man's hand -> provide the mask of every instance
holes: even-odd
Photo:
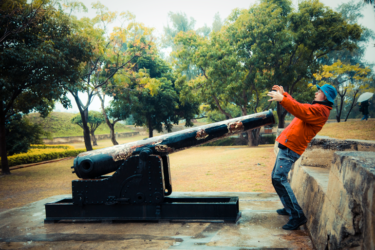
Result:
[[[273,90],[280,92],[282,95],[284,92],[284,90],[282,86],[275,85],[272,87],[272,91]]]
[[[284,91],[282,86],[275,85],[271,88],[276,91],[274,92],[275,91],[269,92],[268,91],[268,96],[272,97],[272,99],[267,100],[269,101],[278,101],[278,102],[282,101],[284,96],[283,95]]]

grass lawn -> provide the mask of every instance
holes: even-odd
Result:
[[[353,119],[346,122],[342,122],[338,123],[337,122],[327,123],[319,133],[319,135],[332,137],[338,139],[350,139],[371,140],[375,140],[375,119],[370,119],[367,121],[362,121],[359,119]]]
[[[26,116],[32,123],[40,124],[44,130],[50,133],[52,137],[83,136],[83,130],[77,125],[71,123],[70,120],[76,115],[72,113],[62,112],[51,112],[46,118],[42,118],[39,113],[32,113]],[[131,127],[120,123],[116,123],[115,128],[115,132],[121,133],[124,132],[130,132],[135,131]],[[104,123],[99,126],[95,132],[95,135],[108,134],[110,133],[108,126]]]
[[[270,176],[275,158],[273,151],[273,145],[267,145],[254,148],[250,148],[242,146],[230,147],[197,147],[186,150],[170,155],[172,182],[173,191],[217,191],[250,192],[274,192],[271,182]],[[6,209],[17,207],[55,195],[64,194],[71,194],[71,181],[77,178],[70,168],[73,164],[73,159],[57,162],[34,166],[27,168],[15,170],[8,176],[0,175],[0,212]]]

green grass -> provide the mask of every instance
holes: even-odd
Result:
[[[76,114],[64,112],[51,112],[46,118],[42,118],[39,113],[33,113],[26,116],[32,123],[36,123],[41,125],[44,130],[50,133],[52,137],[60,137],[79,136],[83,136],[83,130],[77,125],[71,123],[70,121],[72,117],[76,115]],[[121,133],[124,132],[132,132],[133,130],[125,125],[119,123],[115,124],[115,132]],[[96,135],[105,134],[109,134],[110,131],[107,125],[104,123],[102,123],[95,132]]]

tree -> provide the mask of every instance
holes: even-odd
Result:
[[[86,39],[78,35],[73,35],[71,31],[69,19],[61,12],[54,9],[53,6],[46,5],[34,20],[34,25],[27,26],[23,31],[18,33],[9,35],[0,45],[0,136],[0,145],[2,168],[4,174],[10,174],[7,158],[5,125],[13,115],[20,113],[26,114],[32,111],[39,111],[44,118],[53,108],[55,101],[61,101],[65,107],[69,106],[70,102],[66,95],[65,88],[72,85],[77,77],[78,72],[82,61],[87,60],[90,55],[90,46]],[[7,27],[1,26],[2,32]]]
[[[364,62],[364,57],[367,45],[370,40],[375,38],[374,32],[370,29],[361,26],[362,32],[360,39],[356,43],[357,47],[350,50],[346,49],[340,50],[336,50],[332,51],[325,56],[319,59],[319,62],[323,65],[331,65],[338,60],[345,64],[355,65],[359,64],[363,67],[367,66],[365,60]],[[364,3],[352,0],[351,2],[345,3],[340,4],[336,9],[342,16],[347,23],[352,24],[358,23],[359,19],[363,18],[362,11],[365,5]]]
[[[131,106],[126,103],[122,103],[116,102],[111,101],[111,103],[109,107],[105,108],[105,94],[98,93],[98,97],[100,98],[102,111],[105,121],[110,130],[110,137],[113,144],[114,145],[118,145],[118,142],[116,141],[115,132],[115,124],[120,121],[125,120],[129,117],[130,113],[130,107]]]
[[[6,150],[8,155],[10,156],[14,154],[21,153],[26,153],[30,148],[30,144],[43,144],[42,136],[47,134],[43,130],[41,126],[37,124],[32,124],[28,119],[24,117],[20,114],[16,114],[11,116],[5,126],[6,136]]]
[[[88,109],[99,89],[107,85],[115,78],[122,79],[133,72],[133,64],[135,59],[149,53],[153,47],[151,34],[152,30],[145,27],[141,24],[135,22],[135,16],[128,12],[120,13],[118,16],[116,12],[110,12],[107,7],[98,2],[92,5],[97,12],[97,16],[93,19],[83,18],[78,21],[73,18],[75,26],[74,25],[75,32],[81,34],[89,39],[94,48],[94,55],[88,60],[85,63],[81,70],[79,79],[76,83],[75,87],[67,89],[73,96],[82,118],[82,122],[84,133],[85,146],[88,151],[92,149],[89,129],[87,125]],[[106,37],[106,29],[116,18],[120,19],[122,26],[114,28],[112,33]],[[79,93],[87,93],[87,102],[84,104],[79,97]]]
[[[178,124],[180,119],[186,119],[186,126],[193,126],[191,121],[198,112],[198,108],[199,104],[188,94],[183,94],[189,92],[189,87],[186,86],[185,77],[177,79],[172,72],[172,68],[163,60],[159,56],[155,55],[146,56],[138,59],[136,63],[138,70],[136,75],[127,83],[126,88],[116,93],[114,100],[112,104],[123,107],[129,107],[136,126],[147,126],[149,133],[149,137],[153,137],[153,129],[161,133],[164,127],[169,133],[174,124]]]
[[[350,51],[357,47],[356,43],[360,40],[362,29],[356,24],[348,24],[340,14],[333,11],[316,0],[300,2],[298,11],[293,11],[290,2],[285,0],[262,0],[259,5],[255,5],[245,12],[234,13],[230,20],[233,24],[228,27],[233,43],[237,45],[248,72],[246,81],[255,82],[261,80],[268,89],[274,84],[283,86],[286,91],[298,98],[296,90],[308,89],[308,80],[313,78],[313,73],[318,72],[320,65],[318,59],[325,56],[331,51],[347,49]],[[288,112],[278,103],[277,108],[280,129],[285,126],[285,116]]]
[[[100,112],[96,111],[89,111],[88,113],[88,117],[87,122],[89,127],[89,131],[91,136],[93,140],[93,146],[97,146],[97,142],[94,132],[95,134],[96,129],[103,123],[105,122],[105,120],[103,116]],[[79,126],[83,129],[83,125],[82,116],[79,114],[78,114],[72,118],[71,121],[72,124],[75,124]]]
[[[171,48],[173,52],[178,50],[178,46],[173,41],[177,34],[181,32],[185,33],[186,32],[194,30],[195,22],[196,22],[191,16],[190,21],[185,13],[178,13],[168,12],[168,16],[172,24],[172,28],[169,24],[164,28],[164,33],[162,39],[162,46],[165,48]],[[182,70],[184,71],[180,71],[180,74],[185,75],[188,80],[195,78],[199,74],[199,70],[193,65],[189,65]],[[177,68],[179,67],[179,63],[175,62],[181,59],[175,57],[172,52],[167,60],[171,63],[175,65],[173,66]],[[209,27],[205,26],[198,29],[198,31],[204,38],[209,34],[207,34]]]
[[[212,31],[216,32],[220,31],[222,26],[223,26],[223,21],[221,19],[219,12],[215,14],[214,19],[212,26]]]
[[[45,8],[44,7],[50,2],[46,0],[42,1],[33,1],[27,5],[25,0],[4,0],[0,2],[0,39],[0,43],[4,42],[9,36],[15,35],[24,31],[28,28],[38,23],[43,16],[45,12]]]
[[[203,27],[199,28],[196,30],[197,34],[198,34],[204,37],[208,37],[211,31],[211,28],[209,27],[205,24]]]
[[[374,0],[364,0],[365,3],[370,4],[374,4]],[[375,4],[374,7],[375,9]]]
[[[190,81],[188,84],[194,86],[194,90],[199,93],[202,102],[208,105],[210,112],[217,110],[223,114],[226,120],[232,118],[250,113],[259,112],[268,106],[267,100],[260,100],[265,96],[265,92],[259,85],[260,81],[254,83],[253,88],[249,82],[244,82],[247,72],[243,62],[239,56],[237,47],[230,45],[229,39],[226,35],[225,30],[221,32],[212,33],[209,39],[207,38],[198,36],[195,32],[180,33],[176,36],[175,41],[180,47],[176,54],[180,61],[179,69],[184,70],[190,63],[198,68],[202,73],[200,76]],[[256,146],[259,142],[259,128],[247,133],[249,146]],[[217,115],[214,119],[218,119]]]
[[[164,35],[162,39],[163,46],[166,47],[174,47],[173,38],[180,32],[186,32],[192,30],[194,30],[194,28],[196,21],[191,16],[190,21],[188,18],[185,13],[176,13],[170,12],[169,11],[168,16],[172,24],[172,28],[168,23],[167,25],[164,29]]]
[[[358,94],[359,94],[365,90],[370,86],[366,84],[372,80],[367,76],[371,70],[367,67],[362,69],[358,64],[356,65],[344,64],[339,60],[331,65],[324,65],[322,72],[314,74],[315,79],[321,82],[319,84],[324,84],[328,83],[332,85],[336,88],[339,97],[335,99],[336,114],[336,118],[337,122],[340,122],[343,109],[345,103],[350,103],[350,107],[347,113],[345,121],[347,120],[352,109]]]

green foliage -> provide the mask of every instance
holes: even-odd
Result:
[[[220,31],[223,25],[223,22],[220,16],[219,12],[215,14],[214,19],[212,26],[212,31],[216,32]]]
[[[55,148],[70,149],[74,149],[74,147],[69,145],[53,145],[37,144],[33,144],[35,145],[30,145],[30,148],[33,149],[38,149]]]
[[[276,135],[274,134],[262,134],[261,139],[262,144],[274,144],[276,139]]]
[[[369,83],[373,80],[367,76],[371,71],[368,67],[362,68],[359,64],[355,65],[345,64],[339,60],[331,65],[324,65],[322,71],[314,75],[317,81],[319,81],[321,85],[328,83],[332,85],[336,88],[338,95],[335,100],[336,114],[336,120],[340,122],[343,110],[347,109],[346,120],[354,105],[355,101],[360,94],[366,92],[371,92],[375,91],[375,89],[370,87]]]
[[[361,37],[357,43],[357,48],[350,50],[346,49],[340,50],[336,50],[329,53],[324,57],[319,59],[320,63],[324,65],[330,65],[339,60],[344,63],[353,65],[360,64],[363,68],[367,63],[363,60],[368,43],[371,40],[375,39],[375,35],[372,30],[361,26],[362,32]],[[363,10],[365,6],[363,2],[352,0],[352,1],[345,3],[340,4],[336,9],[342,16],[347,23],[352,24],[358,23],[361,18],[363,18]]]
[[[196,21],[191,16],[190,21],[188,18],[185,13],[176,13],[170,12],[169,11],[168,16],[171,22],[172,26],[168,24],[164,29],[164,36],[162,42],[163,42],[163,46],[166,47],[174,46],[173,41],[174,37],[180,32],[186,32],[192,30],[194,30],[194,28]]]
[[[73,26],[76,34],[80,34],[88,39],[93,47],[93,53],[92,57],[85,61],[79,73],[79,80],[75,81],[76,86],[67,89],[73,96],[75,100],[82,118],[83,133],[85,144],[87,150],[92,150],[90,134],[86,119],[86,115],[95,95],[99,94],[102,101],[102,107],[104,114],[106,111],[104,104],[104,98],[106,94],[111,94],[120,89],[126,89],[133,76],[134,70],[134,61],[138,58],[153,52],[154,46],[152,39],[152,30],[135,21],[135,16],[129,12],[124,12],[120,13],[109,11],[108,8],[99,2],[92,4],[97,16],[92,19],[86,18],[77,21],[75,17],[72,17]],[[88,99],[84,104],[79,97],[79,92],[87,93]],[[106,29],[113,24],[114,20],[118,20],[121,25],[113,28],[112,31]],[[112,133],[115,120],[111,125],[108,119],[107,123]],[[119,117],[119,112],[114,116]]]
[[[88,112],[87,123],[89,124],[90,132],[94,132],[103,122],[104,124],[104,118],[102,114],[100,112],[96,111],[90,111]],[[71,122],[73,124],[75,124],[83,128],[82,119],[81,115],[79,114],[75,115],[77,116],[72,117]]]
[[[42,136],[47,134],[39,125],[31,123],[27,118],[22,118],[22,115],[15,115],[11,116],[5,127],[6,131],[6,139],[7,153],[9,156],[23,152],[27,152],[30,148],[30,144],[35,144],[42,143]]]
[[[38,110],[45,116],[52,110],[54,101],[61,100],[64,106],[70,106],[64,87],[71,85],[74,79],[82,61],[88,58],[90,52],[86,49],[90,47],[87,40],[80,36],[71,34],[71,29],[68,17],[51,7],[47,9],[44,9],[40,16],[36,19],[35,24],[22,32],[11,36],[0,44],[0,86],[2,90],[0,96],[4,103],[3,111],[6,115],[21,112],[26,114],[33,110]],[[1,31],[7,28],[2,26]]]
[[[180,119],[186,119],[186,126],[192,126],[191,120],[198,111],[198,104],[194,97],[188,94],[189,88],[186,84],[184,76],[177,79],[172,73],[172,68],[166,62],[156,55],[150,55],[137,59],[136,66],[139,69],[135,76],[128,85],[129,91],[117,90],[114,100],[111,105],[117,107],[121,107],[130,110],[136,126],[141,126],[145,125],[149,128],[150,138],[154,129],[161,132],[164,127],[167,131],[171,131],[173,124],[178,124]]]
[[[362,32],[361,26],[347,23],[342,16],[317,1],[304,1],[299,4],[298,11],[292,9],[290,0],[263,0],[246,10],[234,10],[225,25],[219,32],[212,33],[209,38],[199,36],[193,31],[176,34],[175,43],[179,48],[175,55],[179,60],[177,69],[181,71],[193,65],[200,70],[201,75],[190,82],[205,103],[216,108],[227,117],[232,116],[224,110],[228,103],[235,104],[243,114],[258,112],[270,108],[274,108],[274,104],[268,106],[266,93],[270,90],[273,85],[280,85],[300,101],[311,101],[313,94],[313,90],[308,84],[321,66],[317,60],[333,50],[346,49],[350,51],[356,48]],[[286,113],[279,104],[278,107],[279,126],[283,126]]]
[[[222,121],[228,119],[223,113],[216,109],[210,109],[212,110],[208,110],[206,114],[209,122],[217,122]],[[229,113],[233,118],[236,117],[242,116],[240,108],[238,108],[238,106],[232,104],[228,104],[224,109],[225,109],[225,112]]]
[[[78,34],[72,34],[72,29],[69,17],[52,6],[54,2],[44,1],[34,1],[30,3],[23,1],[0,1],[0,8],[0,124],[0,152],[2,159],[2,169],[4,174],[10,174],[7,158],[5,125],[14,114],[27,114],[33,111],[39,111],[44,117],[53,110],[54,102],[60,100],[64,107],[70,106],[70,101],[66,95],[66,88],[73,85],[79,76],[77,73],[81,67],[81,63],[89,58],[91,54],[91,47],[87,39]],[[4,7],[9,2],[13,4]]]

